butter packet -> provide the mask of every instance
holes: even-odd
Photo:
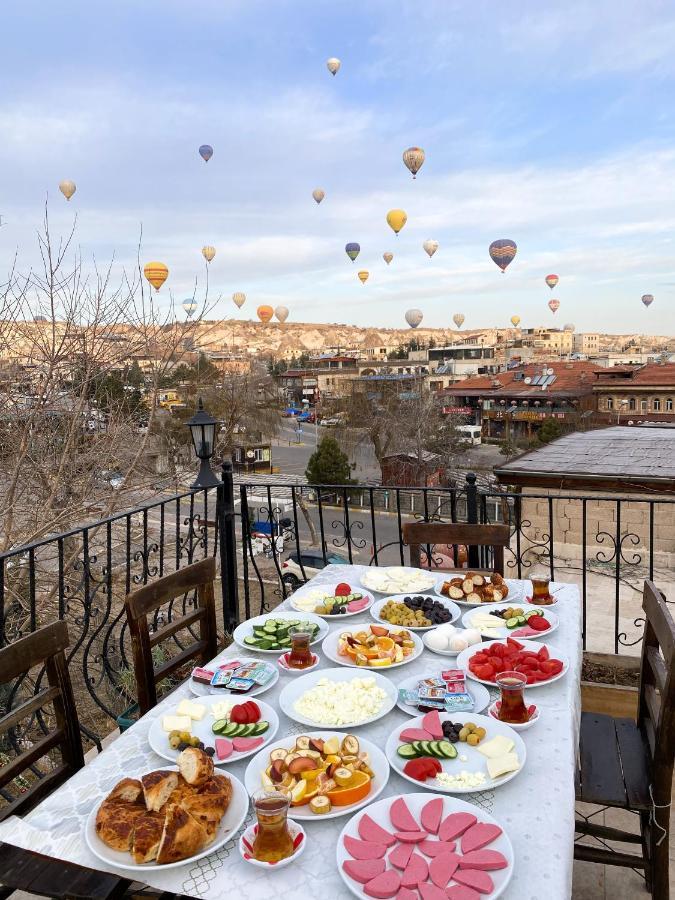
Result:
[[[445,685],[441,687],[433,686],[435,687],[428,686],[425,682],[419,685],[418,693],[420,701],[435,700],[443,701],[447,693]]]
[[[414,690],[414,691],[403,689],[399,689],[399,702],[408,705],[417,706],[419,702],[419,695],[418,691]]]
[[[465,692],[463,693],[446,693],[444,701],[444,707],[447,712],[470,712],[474,710],[474,700],[471,694]]]
[[[213,675],[210,683],[213,688],[228,688],[232,677],[232,672],[228,671],[219,668]]]
[[[255,682],[249,678],[243,678],[235,676],[231,676],[227,687],[232,691],[242,693],[249,691],[254,686]]]

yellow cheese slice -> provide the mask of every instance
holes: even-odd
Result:
[[[204,705],[188,699],[183,699],[179,705],[177,711],[177,715],[182,716],[189,716],[190,719],[200,721],[204,716],[206,709]]]
[[[191,720],[190,716],[184,715],[165,715],[162,720],[162,727],[165,732],[178,731],[185,731],[189,732],[191,729]]]
[[[476,748],[481,754],[488,758],[497,758],[513,751],[514,743],[511,739],[502,735],[498,735],[493,738],[478,745]]]
[[[487,761],[487,768],[489,776],[494,779],[511,772],[517,771],[520,767],[519,759],[516,753],[508,753],[495,758],[489,758]]]

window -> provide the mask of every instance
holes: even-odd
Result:
[[[646,400],[641,400],[640,403],[640,408],[641,412],[646,412],[648,408],[648,401]]]
[[[606,409],[609,410],[613,410],[614,406],[614,402],[613,398],[610,397],[606,399]]]
[[[656,413],[661,411],[661,401],[658,397],[653,400],[653,409]]]
[[[629,410],[633,410],[632,411],[636,410],[637,406],[636,405],[636,399],[634,398],[630,398],[628,402],[628,404]]]
[[[672,411],[673,409],[673,400],[672,398],[668,398],[667,400],[666,398],[666,411]]]

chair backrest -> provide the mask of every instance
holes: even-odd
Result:
[[[663,595],[651,581],[644,581],[643,606],[645,614],[645,627],[642,650],[638,713],[638,725],[648,744],[652,763],[651,775],[655,804],[660,805],[670,803],[675,745],[675,623]]]
[[[216,563],[212,556],[149,583],[126,596],[125,604],[132,645],[138,702],[142,715],[157,704],[157,684],[193,658],[205,663],[216,655],[218,646],[213,583],[216,572]],[[172,614],[171,621],[166,625],[151,632],[148,623],[147,615],[158,611],[162,606],[191,591],[196,591],[196,601],[194,610],[179,617]],[[199,639],[194,639],[189,632],[189,642],[186,646],[183,640],[176,644],[180,651],[155,667],[153,657],[153,649],[185,629],[198,624],[199,628]]]
[[[56,621],[0,649],[0,685],[6,686],[44,664],[46,686],[0,717],[0,747],[13,748],[16,752],[0,769],[0,795],[8,802],[0,808],[0,821],[13,814],[24,814],[85,764],[77,712],[65,655],[69,640],[66,622]],[[48,766],[42,767],[38,763],[56,748],[60,751],[61,760],[56,765],[50,756]],[[55,727],[47,731],[47,720],[51,718],[48,706],[52,704]],[[35,724],[30,732],[26,730],[26,719]],[[14,785],[20,777],[24,782],[15,790]],[[17,733],[20,725],[22,734]]]
[[[421,567],[421,545],[428,545],[427,556],[431,567],[434,545],[444,544],[453,546],[455,563],[457,569],[458,546],[475,547],[490,547],[492,551],[492,570],[504,575],[504,548],[510,545],[510,530],[508,525],[461,524],[430,522],[404,523],[402,530],[403,541],[409,548],[411,566]]]

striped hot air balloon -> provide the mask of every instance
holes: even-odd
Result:
[[[192,298],[188,298],[183,302],[182,306],[185,311],[188,318],[191,318],[194,312],[197,308],[197,302]]]
[[[144,268],[144,276],[157,292],[166,280],[169,273],[168,267],[164,263],[154,261],[146,264]]]
[[[489,247],[489,254],[494,263],[504,272],[507,267],[515,257],[517,250],[517,246],[515,242],[509,239],[499,239],[492,242]]]
[[[246,296],[245,293],[239,292],[235,292],[232,296],[232,300],[239,309],[243,306],[246,300]]]
[[[423,149],[418,147],[411,147],[404,151],[402,157],[404,163],[412,174],[413,179],[416,178],[417,173],[425,161],[425,153]]]
[[[559,276],[556,274],[550,274],[545,277],[545,282],[550,289],[553,290],[559,282]]]
[[[362,283],[365,284],[369,277],[369,272],[366,270],[360,270],[357,274]]]
[[[453,314],[453,321],[457,328],[460,330],[465,320],[465,315],[460,313]]]
[[[212,246],[207,245],[202,248],[202,254],[207,262],[208,264],[212,261],[216,254],[216,249]]]

